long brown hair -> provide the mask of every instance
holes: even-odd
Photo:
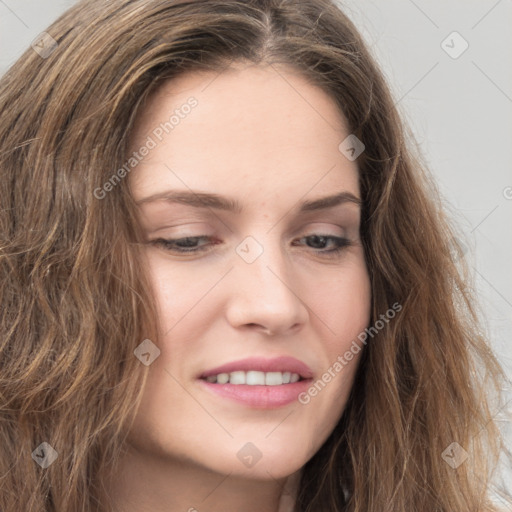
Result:
[[[236,60],[292,66],[332,97],[366,150],[358,159],[363,207],[361,230],[372,286],[372,324],[396,302],[403,310],[371,339],[365,348],[351,395],[337,428],[304,468],[297,504],[299,512],[475,512],[499,510],[488,500],[491,473],[500,452],[502,441],[490,409],[489,392],[498,393],[504,374],[480,330],[468,277],[452,246],[455,235],[439,206],[436,189],[418,159],[414,157],[385,81],[353,24],[331,0],[110,0],[81,0],[47,29],[42,52],[29,48],[0,80],[0,226],[1,318],[0,345],[0,510],[35,512],[90,511],[98,509],[99,476],[114,468],[143,392],[147,369],[132,353],[144,338],[156,339],[154,303],[142,262],[135,211],[125,180],[120,180],[100,199],[97,192],[126,161],[130,132],[147,96],[163,82],[186,71],[205,70],[220,72]],[[454,469],[442,455],[455,442],[469,454],[469,459]],[[47,442],[59,456],[44,470],[35,461],[48,449]]]

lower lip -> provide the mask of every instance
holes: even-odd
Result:
[[[211,392],[239,403],[255,408],[270,409],[282,407],[298,400],[298,395],[308,389],[311,379],[308,379],[292,383],[275,386],[257,385],[248,385],[216,384],[200,379],[199,381],[204,388]]]

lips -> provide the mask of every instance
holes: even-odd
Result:
[[[310,367],[301,361],[292,357],[283,356],[271,359],[259,358],[251,358],[231,362],[205,371],[198,376],[198,382],[204,391],[212,395],[232,403],[255,409],[273,409],[285,406],[297,400],[299,394],[307,389],[313,376],[313,372]],[[247,379],[261,379],[265,374],[265,385],[254,380],[250,383],[238,380],[245,375]],[[279,377],[288,376],[279,383]],[[229,382],[232,377],[235,382]]]

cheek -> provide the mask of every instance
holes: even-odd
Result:
[[[327,435],[337,422],[343,411],[352,387],[355,375],[364,347],[358,337],[368,327],[371,307],[371,288],[369,276],[365,265],[359,260],[356,264],[343,270],[323,288],[323,292],[316,291],[313,297],[318,317],[319,325],[323,325],[323,334],[320,349],[324,356],[323,365],[324,371],[299,401],[305,406],[315,410],[315,414],[310,416],[314,429]]]
[[[160,332],[163,336],[176,326],[182,319],[196,308],[201,299],[205,297],[218,281],[221,275],[211,269],[204,272],[190,271],[185,262],[172,262],[158,254],[148,254],[148,261],[149,275],[158,310],[157,314]],[[193,320],[200,323],[201,319],[195,316]]]
[[[327,335],[325,340],[327,351],[332,355],[349,346],[354,338],[367,327],[370,319],[371,303],[371,286],[368,272],[363,258],[359,257],[351,264],[326,280],[323,287],[311,287],[314,292],[313,296],[320,319],[324,322]]]

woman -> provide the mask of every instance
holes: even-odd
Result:
[[[486,392],[498,393],[504,374],[479,330],[470,291],[452,249],[453,234],[435,199],[435,189],[409,151],[389,90],[351,21],[330,0],[170,1],[81,1],[53,24],[0,81],[2,200],[2,333],[0,349],[2,407],[1,510],[52,511],[271,511],[496,511],[488,496],[491,473],[502,446]]]

